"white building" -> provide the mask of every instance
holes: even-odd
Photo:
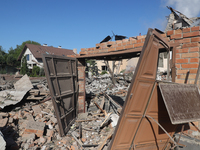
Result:
[[[56,48],[51,46],[46,46],[48,45],[43,46],[31,44],[26,44],[23,49],[21,53],[18,58],[19,61],[20,59],[22,63],[22,58],[25,57],[26,57],[27,62],[29,70],[30,69],[34,68],[33,67],[33,66],[37,66],[42,67],[43,65],[42,59],[42,55],[45,54],[57,55],[62,56],[74,55],[76,54],[72,51],[74,50],[64,49],[59,46],[60,47]]]

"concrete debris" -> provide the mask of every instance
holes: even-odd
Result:
[[[115,114],[111,114],[111,117],[110,115],[112,122],[111,123],[112,127],[116,127],[117,123],[118,123],[119,115]]]
[[[25,84],[19,80],[14,85],[15,89],[8,89],[11,91],[15,91],[17,89],[24,90],[28,90],[21,99],[24,102],[9,109],[8,104],[0,113],[0,130],[4,136],[6,148],[11,149],[41,149],[45,150],[50,149],[61,149],[76,150],[83,149],[87,150],[94,149],[106,149],[109,143],[118,120],[118,109],[120,110],[122,106],[118,104],[112,96],[125,96],[130,83],[120,77],[115,78],[119,78],[115,87],[113,86],[109,75],[104,75],[90,79],[88,77],[88,86],[93,86],[93,88],[90,92],[93,96],[89,98],[90,102],[86,107],[90,107],[89,112],[78,114],[77,120],[75,122],[71,127],[67,135],[61,138],[59,134],[58,120],[55,116],[55,112],[50,96],[48,86],[45,80],[34,80],[25,76],[20,79],[26,80],[26,84]],[[12,101],[15,96],[11,92],[11,95],[4,95],[4,103],[6,98]],[[102,83],[101,92],[99,90],[95,92],[98,82]],[[8,90],[2,90],[1,92],[5,94]]]
[[[15,89],[9,90],[0,91],[0,108],[4,108],[6,106],[10,105],[14,105],[20,102],[28,91],[32,88],[33,88],[33,87],[27,75],[24,75],[21,79],[14,84]]]
[[[6,78],[0,75],[0,91],[10,89],[14,88],[13,87],[13,83],[9,81],[7,81],[4,79]]]
[[[30,81],[28,76],[26,75],[24,75],[21,79],[17,81],[14,85],[15,90],[20,91],[25,91],[29,90],[33,88],[31,81]]]
[[[5,106],[14,105],[20,102],[23,98],[27,92],[28,91],[24,91],[8,90],[3,90],[5,91],[0,91],[0,108],[2,108],[2,110]]]
[[[45,124],[44,122],[29,121],[28,122],[24,131],[24,134],[28,134],[35,133],[37,137],[41,137],[43,135]]]
[[[117,77],[117,84],[113,85],[112,82],[110,75],[106,74],[102,75],[99,75],[101,76],[95,77],[95,76],[91,78],[86,78],[86,93],[89,94],[99,94],[101,92],[106,92],[108,94],[116,95],[118,94],[119,96],[119,91],[121,95],[122,94],[124,93],[120,91],[122,90],[127,92],[129,87],[130,83],[125,80],[121,75],[121,77]],[[126,94],[125,92],[124,97]]]
[[[200,25],[200,17],[197,17],[189,18],[180,12],[176,10],[171,7],[166,7],[171,10],[171,14],[167,17],[168,22],[166,27],[165,32],[170,31],[168,30],[180,29],[189,27],[198,26]]]

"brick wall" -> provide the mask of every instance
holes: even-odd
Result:
[[[199,46],[200,38],[200,27],[198,26],[196,27],[187,28],[180,30],[182,29],[169,31],[167,33],[167,37],[169,37],[171,42],[175,43],[179,43],[179,45],[177,48],[176,53],[176,63],[177,73],[176,82],[179,83],[184,83],[185,78],[187,71],[190,71],[188,83],[191,84],[193,84],[195,80],[196,75],[199,63],[199,50],[200,44]]]
[[[81,113],[85,112],[85,61],[83,60],[79,60],[78,63],[78,79],[79,89],[78,104],[78,112]]]
[[[172,44],[175,43],[179,44],[179,45],[176,50],[176,70],[177,68],[176,74],[177,72],[176,81],[178,83],[184,83],[185,78],[187,71],[190,71],[188,82],[189,84],[193,84],[195,80],[196,75],[199,63],[199,50],[200,44],[199,46],[200,38],[200,26],[188,28],[181,29],[168,31],[166,34],[162,34],[163,37]],[[141,36],[133,37],[128,38],[130,39],[125,39],[118,41],[111,41],[103,43],[100,43],[96,44],[96,47],[86,48],[82,48],[80,54],[81,55],[86,55],[102,53],[107,53],[116,51],[120,51],[138,48],[142,48],[143,45],[145,40],[145,35]]]
[[[128,38],[130,39],[125,39],[118,41],[111,41],[103,43],[100,43],[96,44],[96,47],[88,48],[82,48],[80,54],[81,55],[86,55],[102,53],[106,53],[116,51],[126,50],[134,48],[138,48],[143,46],[145,39],[146,36],[145,35],[143,36],[138,36],[134,38],[132,37]]]

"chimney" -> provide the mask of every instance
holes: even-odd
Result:
[[[44,43],[43,46],[47,46],[48,45]]]
[[[75,48],[74,47],[73,51],[76,55],[77,53],[77,49]]]
[[[58,48],[63,48],[60,46],[58,46]]]

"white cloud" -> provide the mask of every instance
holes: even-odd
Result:
[[[169,6],[170,6],[176,10],[182,13],[188,17],[190,18],[191,17],[198,17],[198,16],[200,12],[200,0],[164,0],[166,5]]]

